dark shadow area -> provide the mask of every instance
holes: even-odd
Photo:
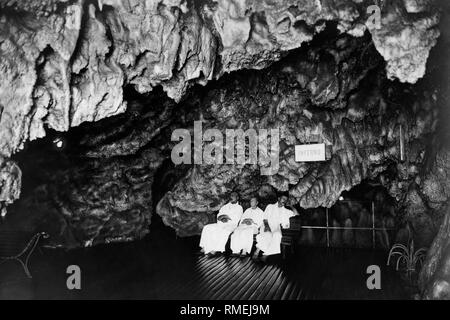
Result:
[[[407,299],[411,296],[397,274],[386,266],[387,251],[374,251],[371,247],[388,249],[394,240],[394,235],[362,231],[350,232],[332,231],[326,238],[323,230],[312,235],[302,231],[297,251],[286,260],[275,257],[265,264],[247,258],[241,259],[221,256],[210,259],[197,255],[199,237],[178,238],[174,230],[165,225],[155,211],[156,204],[185,174],[189,167],[175,167],[170,158],[170,134],[174,128],[189,126],[202,115],[215,126],[213,115],[201,112],[204,103],[208,103],[217,88],[239,82],[245,90],[261,79],[290,77],[279,72],[286,65],[306,56],[309,48],[322,47],[328,40],[338,38],[338,31],[334,22],[309,44],[288,54],[265,70],[245,70],[228,74],[204,87],[194,86],[179,104],[169,99],[159,86],[149,95],[141,95],[129,86],[123,89],[129,105],[125,113],[93,123],[85,123],[63,134],[48,130],[45,138],[27,144],[24,150],[14,157],[23,171],[23,187],[21,199],[8,208],[7,222],[27,231],[45,229],[67,247],[94,246],[69,250],[44,248],[35,252],[29,265],[34,279],[26,279],[19,265],[11,261],[0,266],[0,298],[9,299],[25,298],[38,299],[281,299],[292,300],[317,299]],[[323,209],[300,210],[303,225],[350,227],[383,227],[395,229],[398,224],[394,202],[383,188],[366,182],[341,195],[343,199],[331,208],[326,223]],[[384,74],[385,63],[370,44],[362,56],[367,65],[374,65],[359,89],[370,92],[379,73]],[[66,268],[71,265],[80,266],[82,273],[82,290],[68,290]],[[381,267],[382,290],[368,290],[366,283],[370,264]],[[313,114],[325,114],[328,101],[319,95],[312,105],[306,89],[304,103],[310,106],[304,110]],[[402,91],[393,95],[409,103],[411,86],[389,83],[389,88],[382,87],[379,91]],[[329,52],[318,50],[316,59],[332,63],[333,59]],[[261,200],[262,207],[275,201],[275,197]],[[357,41],[370,43],[369,34]],[[109,189],[101,189],[111,182],[118,182]],[[354,72],[364,71],[364,66],[359,66]],[[376,219],[371,220],[374,207]]]
[[[386,252],[363,250],[302,248],[286,262],[275,256],[267,263],[256,262],[249,258],[244,259],[222,256],[211,258],[195,255],[198,238],[170,239],[166,233],[160,234],[154,229],[151,237],[131,243],[103,245],[92,248],[76,249],[68,252],[63,250],[44,250],[35,253],[31,260],[32,279],[27,279],[19,266],[12,262],[2,265],[0,283],[0,298],[5,299],[202,299],[272,299],[295,300],[318,299],[409,299],[411,294],[405,288],[404,284],[393,270],[385,266]],[[67,275],[66,268],[70,265],[78,265],[81,270],[81,290],[68,290],[66,286]],[[378,265],[381,269],[381,290],[368,290],[366,283],[368,276],[366,268],[371,265]]]
[[[374,182],[366,181],[349,190],[342,193],[338,201],[330,208],[321,207],[312,209],[297,208],[300,214],[299,218],[294,218],[302,227],[298,241],[300,245],[316,247],[383,249],[388,250],[396,240],[397,231],[403,220],[397,214],[396,200],[391,197],[383,186]]]

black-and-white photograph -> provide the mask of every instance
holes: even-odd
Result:
[[[277,316],[274,306],[309,300],[450,300],[450,0],[0,0],[0,300],[143,300],[175,303],[169,312],[178,317]]]

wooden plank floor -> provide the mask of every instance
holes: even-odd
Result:
[[[232,300],[292,300],[327,299],[407,299],[411,297],[396,272],[386,265],[386,252],[379,252],[368,250],[349,250],[318,248],[299,248],[287,261],[275,256],[266,263],[254,261],[248,257],[243,259],[226,255],[209,258],[196,254],[198,239],[193,239],[192,243],[185,240],[164,241],[159,240],[107,245],[80,249],[67,252],[63,250],[46,250],[33,256],[31,262],[32,279],[28,279],[21,268],[14,263],[6,263],[0,266],[0,299],[131,299]],[[73,264],[78,265],[82,271],[82,290],[67,290],[66,283],[67,278],[66,267]],[[380,265],[381,273],[382,290],[367,290],[366,281],[368,276],[366,272],[368,265]]]
[[[188,270],[182,275],[160,283],[165,290],[159,291],[157,299],[229,300],[298,300],[321,299],[408,299],[398,275],[385,265],[383,252],[358,251],[350,250],[328,250],[309,248],[297,254],[288,261],[278,259],[269,263],[257,262],[248,257],[244,258],[231,257],[226,255],[209,258],[202,256],[195,257],[192,270]],[[367,266],[377,264],[382,268],[382,276],[383,290],[372,291],[367,289],[366,282],[368,276],[366,272]]]
[[[272,264],[267,264],[256,262],[248,257],[242,258],[222,256],[210,258],[202,256],[198,259],[195,269],[196,273],[192,278],[185,282],[180,282],[164,293],[167,298],[176,299],[223,300],[272,300],[276,299],[291,300],[297,300],[302,298],[302,291],[299,283],[288,278],[284,272],[279,266]]]

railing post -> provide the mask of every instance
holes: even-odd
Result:
[[[326,207],[326,235],[327,243],[327,247],[328,249],[330,245],[329,240],[329,222],[328,211],[328,207]]]
[[[372,214],[372,237],[373,249],[375,249],[375,206],[373,200],[371,204]]]

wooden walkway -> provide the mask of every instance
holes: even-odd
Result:
[[[372,253],[368,252],[359,253],[350,251],[342,252],[333,250],[325,252],[308,249],[307,254],[295,256],[290,261],[284,261],[280,259],[268,264],[255,261],[248,257],[244,258],[221,256],[210,258],[199,256],[192,269],[181,278],[174,277],[165,282],[163,290],[159,291],[157,299],[219,300],[295,300],[330,299],[408,299],[398,275],[385,265],[384,261]],[[382,290],[367,290],[366,281],[368,276],[366,272],[367,266],[375,263],[379,265],[382,271]],[[357,257],[362,255],[362,259]]]
[[[228,257],[224,256],[209,258],[203,256],[198,259],[193,276],[188,281],[179,283],[169,288],[164,295],[168,298],[172,299],[227,300],[299,300],[308,298],[305,294],[298,282],[290,280],[279,266],[272,264],[264,264],[253,260],[248,257],[246,258]]]
[[[368,250],[347,250],[316,248],[301,248],[286,261],[276,257],[265,263],[255,261],[247,257],[242,259],[225,255],[210,258],[195,254],[189,243],[184,241],[172,246],[173,250],[167,250],[169,244],[155,241],[152,247],[146,242],[125,243],[70,251],[56,250],[47,251],[43,254],[34,255],[31,265],[34,279],[28,279],[15,263],[3,264],[0,273],[0,298],[11,299],[17,298],[34,299],[110,299],[229,300],[299,300],[322,299],[406,299],[410,297],[396,272],[386,265],[386,253]],[[67,276],[65,270],[69,264],[78,264],[83,271],[82,290],[67,290],[66,284]],[[368,265],[380,265],[382,290],[368,290],[366,283],[368,276],[366,272]]]

